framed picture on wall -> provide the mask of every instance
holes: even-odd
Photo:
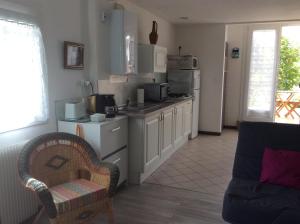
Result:
[[[64,68],[67,69],[84,69],[84,45],[82,44],[71,42],[65,41],[64,44]]]

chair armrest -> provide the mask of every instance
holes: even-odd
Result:
[[[120,173],[118,166],[112,163],[104,162],[100,162],[99,165],[93,167],[93,169],[91,171],[91,181],[96,182],[94,183],[100,184],[106,188],[110,197],[112,197],[114,194],[116,190],[119,179]]]
[[[46,184],[42,182],[31,177],[26,177],[23,181],[24,185],[29,189],[36,193],[39,199],[45,208],[46,211],[49,217],[49,218],[53,219],[57,216],[57,212],[53,199],[52,195],[49,190]]]

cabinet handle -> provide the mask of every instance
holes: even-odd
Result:
[[[121,160],[121,158],[116,159],[114,162],[113,160],[113,164],[116,164],[120,162]]]
[[[122,128],[120,127],[118,127],[114,129],[110,132],[114,132],[113,133],[118,131]]]

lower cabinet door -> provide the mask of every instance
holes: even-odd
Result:
[[[184,118],[183,116],[184,122],[184,136],[187,136],[191,133],[192,129],[192,101],[189,101],[185,103],[184,112]]]
[[[120,175],[119,179],[118,184],[119,185],[128,179],[128,150],[129,149],[125,148],[123,149],[117,153],[111,156],[104,160],[104,161],[112,163],[118,166],[120,171]]]
[[[160,113],[159,115],[149,118],[148,117],[145,121],[145,171],[148,171],[156,165],[156,163],[159,163],[160,157],[160,143],[159,139],[160,133]]]
[[[163,160],[171,155],[173,150],[173,138],[174,120],[174,112],[173,108],[169,110],[163,112],[162,133],[162,144],[161,142],[162,148],[161,152]]]
[[[184,128],[183,118],[184,108],[184,104],[183,106],[182,104],[175,107],[175,139],[174,143],[175,145],[180,144],[181,141],[182,143]]]

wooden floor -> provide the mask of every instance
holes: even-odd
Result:
[[[217,224],[226,223],[221,219],[222,199],[218,196],[197,192],[169,187],[162,186],[151,184],[144,184],[140,186],[129,186],[125,187],[119,191],[114,200],[115,213],[116,219],[116,224]],[[93,223],[106,223],[105,218],[100,218]]]

